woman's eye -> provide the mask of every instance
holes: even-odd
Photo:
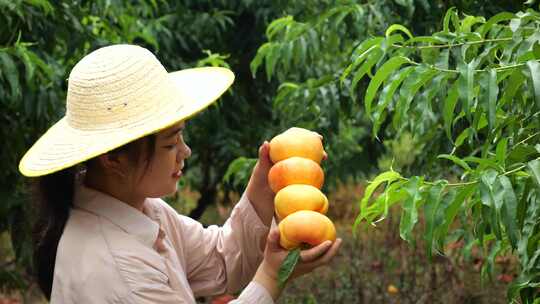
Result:
[[[165,146],[165,148],[170,150],[176,147],[176,144],[172,145],[169,145]]]

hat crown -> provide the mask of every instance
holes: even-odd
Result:
[[[155,56],[145,48],[133,45],[113,45],[96,50],[86,56],[77,63],[69,75],[66,110],[66,118],[69,125],[82,131],[118,128],[142,123],[161,107],[164,102],[170,100],[173,90],[166,70]]]

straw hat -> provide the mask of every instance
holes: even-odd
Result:
[[[26,176],[40,176],[58,171],[112,150],[134,140],[156,132],[188,118],[207,107],[224,93],[234,80],[234,75],[229,69],[212,67],[188,69],[169,73],[151,52],[144,48],[132,45],[114,45],[101,48],[89,54],[76,64],[69,76],[66,109],[66,115],[49,129],[26,153],[19,164],[19,171]]]

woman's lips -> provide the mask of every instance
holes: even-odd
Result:
[[[181,174],[182,176],[182,172],[180,169],[179,171],[175,173],[172,175],[174,179],[175,178],[180,178]]]

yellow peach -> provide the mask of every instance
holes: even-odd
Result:
[[[276,193],[283,188],[289,185],[296,184],[306,184],[311,185],[319,189],[321,188],[324,182],[324,172],[318,163],[310,159],[299,157],[292,157],[278,162],[271,167],[268,174],[268,182],[271,189]]]
[[[321,137],[315,132],[306,129],[294,127],[274,137],[270,142],[270,159],[275,163],[294,156],[308,158],[320,164],[321,161],[324,155],[324,150]]]
[[[279,220],[281,220],[290,214],[300,210],[310,210],[318,212],[322,214],[326,214],[328,207],[328,199],[319,189],[311,185],[299,184],[294,184],[285,187],[279,191],[277,193],[274,199],[276,213]]]
[[[291,214],[286,217],[280,222],[278,226],[280,233],[280,245],[285,249],[290,250],[305,245],[315,246],[327,240],[335,241],[336,237],[336,231],[334,225],[330,219],[321,213],[309,210],[302,210]]]

